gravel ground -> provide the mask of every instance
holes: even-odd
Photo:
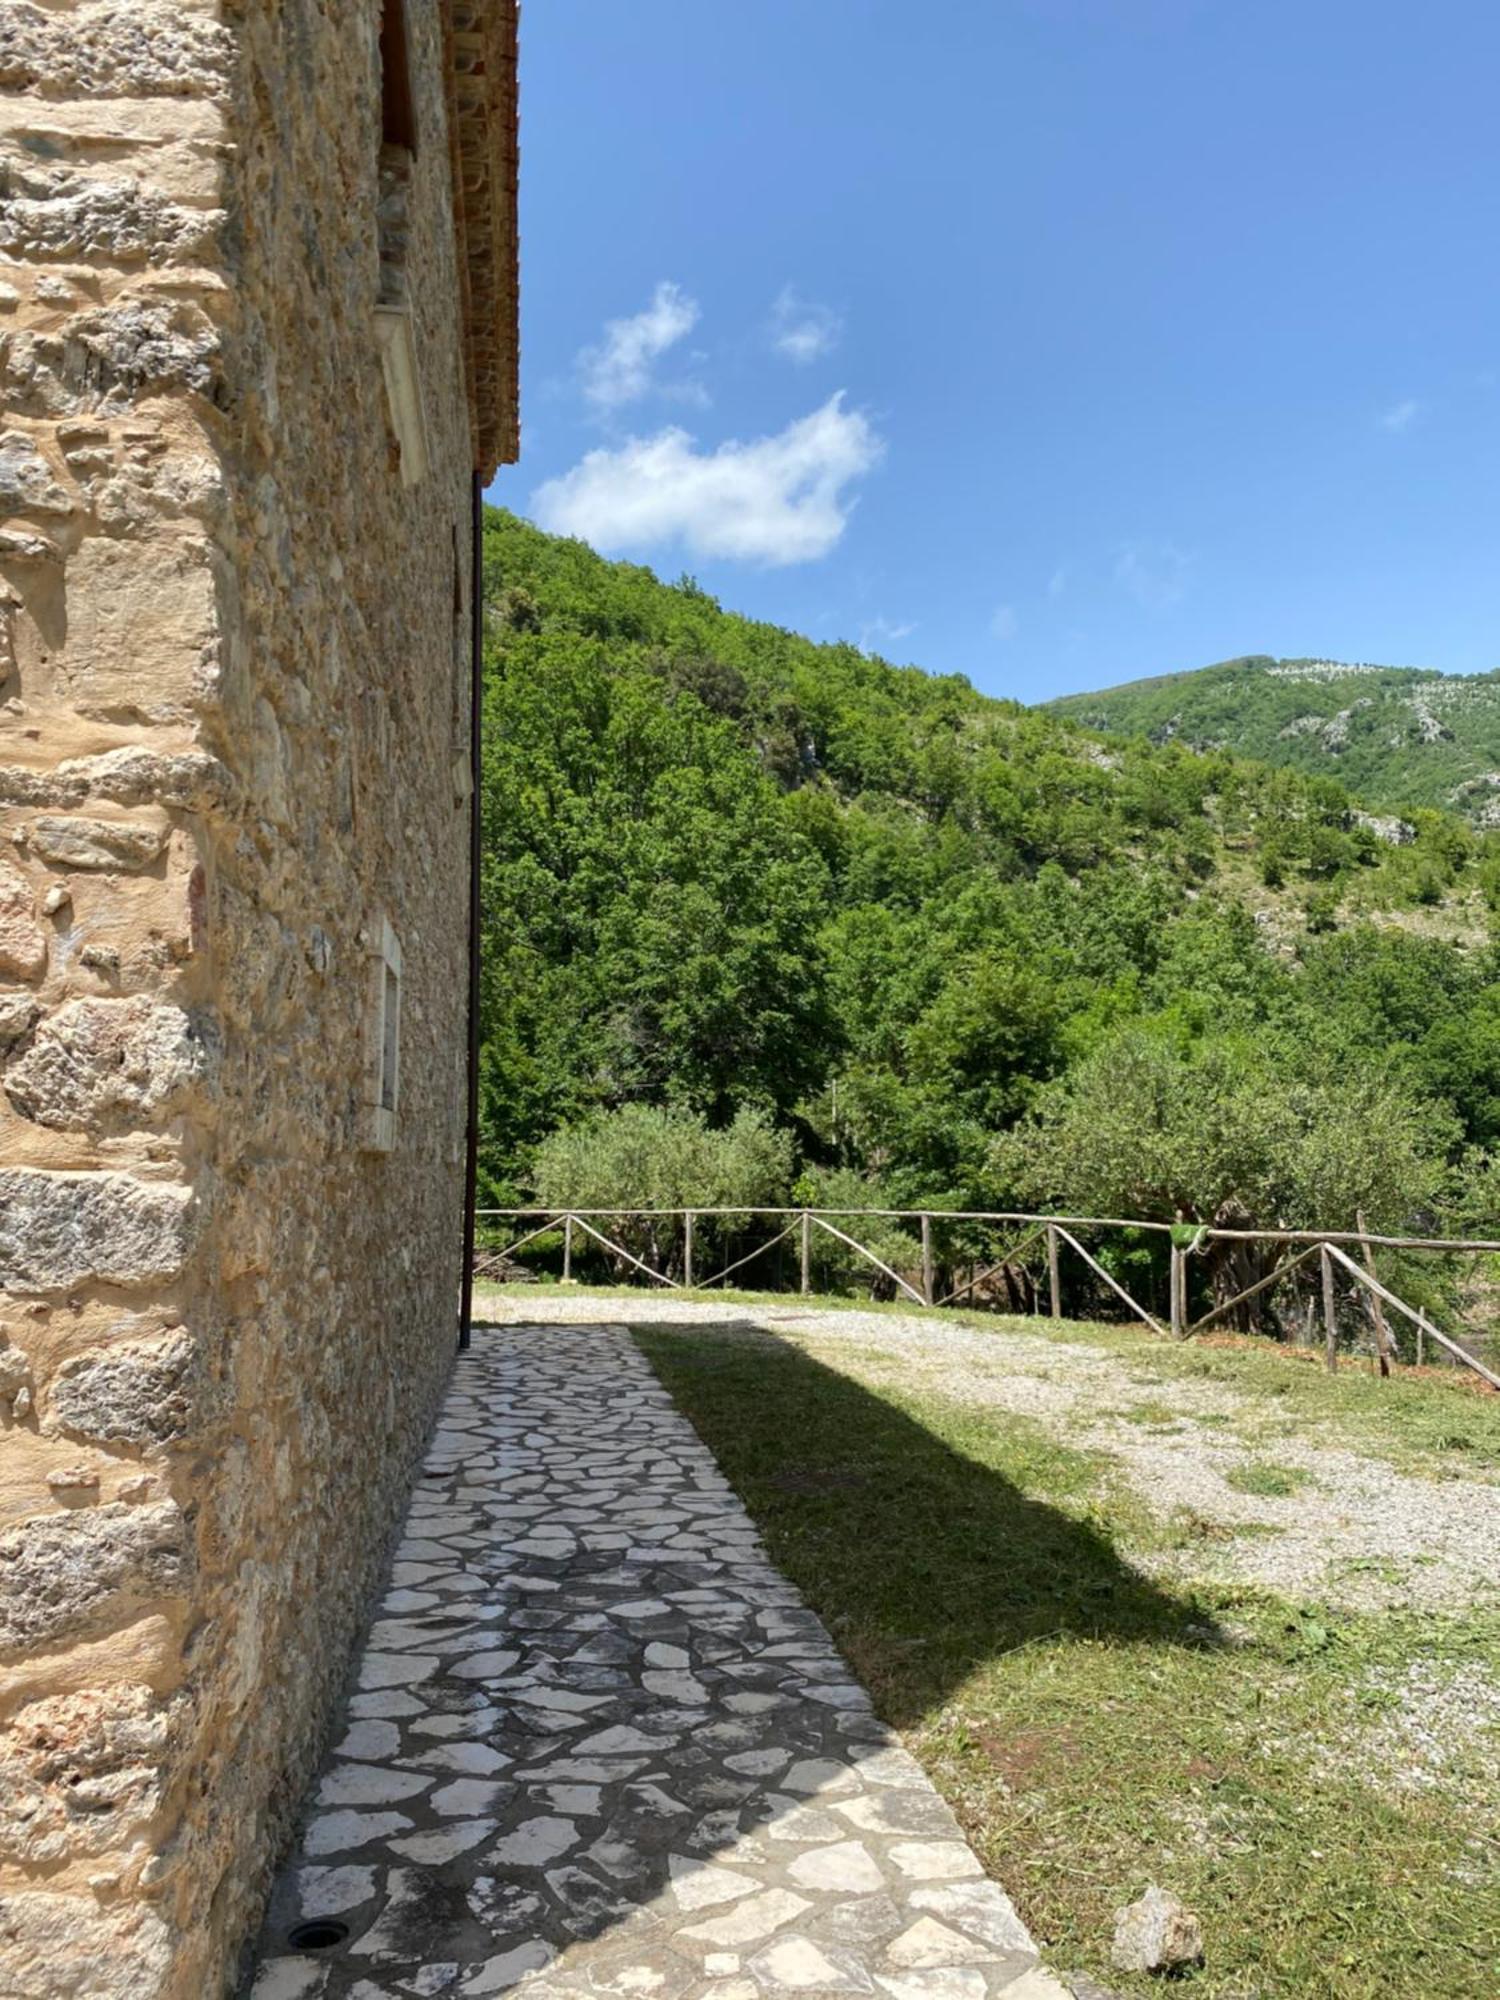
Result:
[[[975,1406],[1001,1409],[1034,1419],[1070,1446],[1106,1453],[1153,1514],[1190,1520],[1198,1532],[1190,1549],[1137,1553],[1132,1559],[1161,1575],[1232,1578],[1290,1597],[1314,1597],[1364,1610],[1403,1605],[1449,1610],[1500,1599],[1500,1484],[1446,1477],[1440,1483],[1404,1473],[1332,1436],[1254,1441],[1273,1412],[1259,1395],[1195,1381],[1143,1388],[1120,1357],[1106,1348],[913,1316],[781,1305],[708,1304],[651,1296],[607,1298],[539,1291],[493,1296],[497,1318],[532,1322],[742,1324],[792,1336],[816,1355],[866,1381],[897,1383]],[[1305,1476],[1287,1498],[1245,1493],[1226,1483],[1227,1472],[1270,1459]],[[1170,1400],[1175,1422],[1145,1425],[1121,1418],[1120,1411]]]

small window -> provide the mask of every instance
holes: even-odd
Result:
[[[383,144],[414,153],[416,149],[416,133],[407,27],[403,0],[383,0],[380,31],[380,50]]]
[[[395,1144],[399,1106],[402,959],[400,945],[388,921],[382,918],[378,934],[369,949],[370,976],[365,1037],[364,1122],[363,1149],[373,1151],[391,1151]]]

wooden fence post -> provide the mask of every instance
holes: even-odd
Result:
[[[1183,1339],[1186,1325],[1185,1298],[1185,1263],[1184,1254],[1174,1242],[1170,1248],[1170,1266],[1169,1281],[1171,1333],[1175,1339]]]
[[[804,1209],[801,1219],[800,1248],[800,1291],[805,1296],[811,1293],[811,1219],[808,1211]]]
[[[933,1306],[935,1294],[931,1215],[924,1211],[920,1216],[922,1269],[922,1288],[925,1305]]]
[[[1391,1372],[1390,1362],[1395,1340],[1389,1336],[1382,1304],[1378,1295],[1372,1292],[1367,1294],[1372,1320],[1379,1372],[1382,1377],[1388,1377]],[[1378,1272],[1372,1248],[1368,1240],[1365,1217],[1362,1211],[1357,1211],[1356,1219],[1360,1233],[1362,1260],[1370,1275],[1378,1279]]]
[[[1055,1320],[1062,1318],[1059,1264],[1059,1245],[1055,1226],[1048,1224],[1046,1233],[1051,1317]]]
[[[1320,1254],[1325,1345],[1325,1363],[1329,1372],[1336,1372],[1338,1366],[1334,1274],[1333,1261],[1326,1244],[1321,1247]]]
[[[694,1210],[685,1210],[684,1223],[684,1284],[687,1289],[693,1288],[694,1274],[693,1268],[694,1256]]]
[[[573,1219],[571,1213],[565,1217],[564,1233],[563,1283],[572,1282]]]

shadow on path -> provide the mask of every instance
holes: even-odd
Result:
[[[1022,1492],[986,1459],[995,1456],[995,1433],[1014,1421],[998,1411],[959,1425],[964,1449],[957,1449],[891,1402],[754,1323],[674,1324],[631,1326],[654,1369],[713,1454],[765,1537],[772,1560],[816,1607],[888,1722],[902,1728],[919,1722],[979,1665],[1056,1633],[1128,1645],[1214,1646],[1223,1639],[1210,1615],[1190,1600],[1171,1595],[1119,1556],[1109,1539],[1087,1522]],[[1085,1462],[1055,1453],[1039,1469],[1048,1484],[1086,1486]]]
[[[950,1810],[886,1725],[916,1719],[983,1659],[1057,1630],[1138,1644],[1210,1642],[1193,1615],[1117,1559],[1106,1541],[847,1379],[760,1330],[720,1324],[654,1329],[558,1325],[485,1328],[458,1362],[348,1707],[347,1730],[325,1767],[262,1932],[252,2000],[399,2000],[399,1995],[498,1995],[524,1984],[530,2000],[741,2000],[795,1993],[907,2000],[999,2000],[1037,1968],[1037,1950],[997,1883],[986,1881]],[[766,1560],[756,1528],[877,1689],[883,1722],[796,1591]]]

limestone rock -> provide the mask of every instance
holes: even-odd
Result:
[[[37,514],[66,516],[74,511],[74,502],[58,482],[33,441],[24,433],[8,431],[0,435],[0,511],[7,515]]]
[[[1368,831],[1377,839],[1388,845],[1405,846],[1413,844],[1417,837],[1417,829],[1413,824],[1395,816],[1383,816],[1356,809],[1349,814],[1350,823]]]
[[[70,1466],[55,1469],[47,1474],[46,1484],[53,1493],[60,1496],[97,1492],[100,1486],[100,1475],[96,1466],[81,1462]]]
[[[68,1361],[51,1386],[48,1402],[49,1422],[71,1435],[95,1442],[150,1447],[181,1437],[188,1428],[191,1407],[190,1382],[196,1350],[188,1335],[180,1332],[161,1343],[124,1345]]]
[[[227,794],[230,776],[224,766],[208,753],[194,750],[173,754],[158,753],[139,746],[124,746],[92,758],[66,761],[58,767],[57,777],[67,784],[77,779],[89,795],[129,806],[158,803],[191,810],[204,810],[221,803]]]
[[[24,1705],[0,1740],[0,1856],[34,1866],[80,1855],[106,1854],[142,1832],[160,1805],[166,1782],[165,1754],[170,1744],[173,1716],[185,1703],[162,1703],[143,1685],[124,1685],[45,1698]]]
[[[22,766],[0,766],[0,804],[65,808],[81,804],[86,796],[87,787],[81,779],[64,779],[56,772],[35,770]]]
[[[172,1005],[136,996],[126,999],[85,998],[69,1002],[43,1020],[28,1051],[5,1073],[4,1091],[17,1112],[33,1122],[59,1130],[92,1130],[104,1125],[158,1123],[212,1075],[218,1044],[212,1025]]]
[[[1138,1900],[1115,1911],[1116,1926],[1111,1956],[1116,1967],[1126,1971],[1163,1972],[1200,1962],[1204,1954],[1200,1921],[1176,1898],[1153,1883]]]
[[[0,765],[0,805],[10,806],[71,808],[84,802],[87,787],[80,781],[61,781],[55,772],[18,765]]]
[[[23,1416],[29,1412],[33,1378],[30,1360],[25,1350],[8,1343],[0,1346],[0,1405],[9,1406],[12,1416]],[[27,1397],[24,1407],[17,1409],[18,1398]]]
[[[202,255],[212,242],[221,218],[218,214],[174,203],[154,189],[133,182],[84,178],[63,165],[13,162],[8,173],[7,201],[0,208],[0,248],[22,258],[110,258],[121,263],[167,263]]]
[[[138,869],[152,864],[164,849],[169,831],[167,824],[138,821],[108,821],[91,818],[43,816],[35,821],[30,830],[30,845],[39,856],[52,864],[90,870]]]
[[[165,1501],[141,1507],[111,1503],[91,1510],[39,1516],[0,1536],[0,1654],[42,1646],[53,1647],[119,1621],[123,1614],[181,1589],[187,1562],[183,1517],[174,1502]]]
[[[46,536],[22,530],[8,528],[0,531],[0,556],[11,563],[44,564],[58,561],[61,553],[57,545]]]
[[[85,1996],[109,1996],[109,2000],[161,2000],[171,1956],[171,1935],[165,1919],[153,1907],[136,1904],[102,1904],[92,1896],[28,1890],[0,1896],[0,2000],[85,2000]]]
[[[14,992],[0,994],[0,1049],[4,1049],[20,1039],[28,1032],[39,1010],[36,1002],[29,994]]]
[[[36,918],[32,892],[24,877],[10,864],[0,862],[0,976],[34,981],[44,971],[47,959],[47,938]]]
[[[196,307],[131,303],[76,317],[62,333],[19,332],[0,337],[0,371],[11,407],[31,417],[84,407],[115,408],[144,393],[186,390],[209,397],[218,395],[218,335]]]
[[[80,712],[108,721],[187,721],[216,655],[216,557],[208,542],[181,534],[168,538],[88,536],[69,557],[66,570],[67,620],[58,645],[48,656],[48,672]]]
[[[129,806],[160,804],[191,810],[206,810],[222,805],[230,793],[231,777],[220,761],[202,750],[163,753],[130,744],[92,757],[65,760],[49,771],[15,765],[0,765],[0,804],[72,810],[91,797]]]
[[[0,1287],[24,1290],[66,1290],[86,1281],[131,1285],[175,1276],[185,1265],[193,1241],[195,1214],[192,1189],[182,1185],[149,1183],[126,1174],[61,1172],[16,1168],[0,1170]]]
[[[219,96],[227,90],[234,46],[227,29],[204,15],[193,15],[170,0],[118,0],[71,15],[33,5],[10,6],[0,22],[0,84],[9,89],[47,88],[49,93],[84,97]]]

